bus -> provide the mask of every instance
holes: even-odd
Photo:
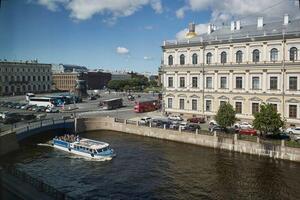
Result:
[[[109,110],[119,108],[123,106],[123,99],[121,98],[113,98],[115,99],[102,100],[104,101],[100,102],[100,104],[103,108],[104,109]]]
[[[35,94],[33,93],[26,93],[26,101],[29,101],[30,98],[35,97]]]
[[[160,108],[160,105],[159,100],[146,100],[144,101],[139,101],[135,102],[134,111],[138,113],[147,112],[153,111],[156,110]]]
[[[57,99],[52,97],[31,97],[33,98],[29,98],[29,100],[28,104],[31,105],[41,106],[53,108],[53,107],[57,106]]]

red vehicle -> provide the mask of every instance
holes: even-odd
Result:
[[[251,135],[256,136],[257,135],[257,131],[254,129],[240,129],[239,132],[239,134],[247,135]]]
[[[187,119],[188,122],[195,123],[205,123],[205,118],[203,117],[195,117]]]
[[[160,108],[160,105],[158,100],[150,100],[148,101],[139,101],[135,102],[134,111],[138,113],[144,112],[148,112],[156,110]]]

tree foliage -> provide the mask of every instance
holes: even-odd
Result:
[[[137,77],[126,80],[110,80],[107,87],[110,89],[112,89],[118,91],[126,91],[130,90],[137,91],[141,91],[145,88],[149,86],[151,84],[146,77]]]
[[[221,104],[217,113],[215,117],[216,122],[218,123],[221,128],[226,129],[226,127],[231,126],[235,123],[236,119],[235,114],[236,114],[234,109],[232,105],[231,104],[226,102],[226,103]]]
[[[253,124],[254,128],[258,130],[263,134],[268,133],[270,132],[275,134],[281,132],[279,131],[280,127],[284,127],[285,123],[285,121],[281,119],[281,115],[277,111],[271,104],[261,104],[260,107],[260,111],[254,114],[255,120],[254,118]]]

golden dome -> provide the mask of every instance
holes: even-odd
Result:
[[[197,36],[198,35],[194,32],[189,32],[186,34],[186,38],[189,39],[190,39]]]

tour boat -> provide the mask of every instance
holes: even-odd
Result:
[[[64,151],[78,155],[89,158],[103,160],[111,160],[115,155],[114,150],[110,148],[108,143],[103,142],[84,138],[79,138],[79,136],[71,135],[66,135],[62,136],[53,138],[53,144],[52,142],[53,147]]]

